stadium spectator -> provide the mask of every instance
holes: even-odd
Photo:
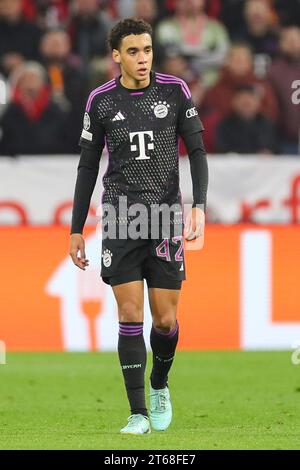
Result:
[[[244,85],[255,85],[261,96],[261,112],[275,123],[278,117],[278,106],[276,97],[271,86],[267,81],[256,77],[253,70],[253,57],[250,49],[247,45],[237,44],[230,49],[226,63],[222,71],[219,79],[216,85],[209,90],[206,99],[208,104],[213,108],[220,111],[224,117],[231,109],[232,97],[236,87]]]
[[[121,18],[131,17],[135,15],[134,14],[135,4],[133,0],[115,0],[115,4],[118,17]]]
[[[266,118],[260,111],[261,105],[261,96],[252,85],[245,85],[236,89],[232,98],[232,112],[221,121],[217,129],[217,151],[221,153],[227,153],[231,152],[243,154],[254,154],[252,153],[270,154],[274,153],[276,148],[274,127],[271,121]]]
[[[158,14],[158,10],[156,0],[135,0],[134,16],[138,18],[142,19],[148,22],[153,27],[155,27],[157,19]]]
[[[274,11],[271,7],[269,0],[246,0],[244,13],[246,21],[244,27],[238,29],[234,35],[234,39],[248,44],[251,48],[254,54],[265,54],[272,57],[276,55],[278,48],[278,32],[275,23],[275,18]]]
[[[148,22],[152,25],[152,27],[156,24],[156,20],[160,12],[158,6],[159,1],[155,0],[116,0],[115,3],[117,13],[119,18],[130,17],[135,17],[143,19]]]
[[[19,67],[14,73],[12,80],[12,100],[7,107],[0,121],[0,154],[14,156],[24,154],[44,154],[69,153],[70,149],[66,135],[67,114],[62,111],[56,104],[51,101],[51,96],[49,88],[47,84],[47,77],[46,72],[40,64],[33,62],[27,62]]]
[[[222,0],[208,0],[205,4],[205,10],[208,16],[215,18],[219,18],[221,9]],[[169,15],[174,13],[176,0],[157,0],[160,13],[165,16],[169,16]]]
[[[187,82],[190,82],[195,76],[195,74],[191,68],[189,62],[182,56],[174,56],[166,57],[163,61],[160,66],[160,70],[161,72],[169,75],[173,75],[181,78]]]
[[[281,34],[280,45],[281,57],[274,61],[269,70],[268,77],[277,96],[280,108],[279,125],[281,141],[281,152],[284,154],[299,154],[300,111],[300,105],[293,102],[292,99],[293,90],[292,86],[293,82],[300,79],[300,27],[288,27],[283,29]]]
[[[37,60],[39,56],[38,46],[41,35],[41,31],[35,24],[28,21],[23,17],[22,11],[23,7],[22,0],[0,0],[0,71],[7,76],[25,60]]]
[[[188,60],[195,72],[202,74],[205,85],[212,85],[215,81],[217,77],[217,71],[222,64],[226,55],[229,43],[227,32],[223,25],[217,21],[209,18],[205,12],[206,0],[175,0],[175,13],[173,17],[165,19],[159,23],[156,29],[156,42],[159,46],[157,50],[161,62],[164,56],[181,55]]]
[[[71,37],[73,52],[81,57],[83,63],[88,64],[90,60],[92,60],[98,57],[104,57],[108,51],[106,43],[106,37],[112,23],[111,19],[100,10],[98,0],[73,0],[73,14],[70,21],[69,30]]]
[[[23,0],[23,11],[26,18],[32,21],[36,21],[39,26],[43,29],[54,28],[65,25],[68,20],[70,11],[69,10],[69,0]]]
[[[70,138],[73,143],[75,153],[78,149],[78,136],[80,133],[82,125],[82,112],[86,98],[87,92],[87,78],[81,63],[80,59],[71,53],[71,48],[70,39],[67,33],[62,30],[53,30],[46,33],[42,39],[41,44],[41,54],[44,65],[47,71],[52,91],[53,100],[64,110],[69,112],[69,117],[68,124],[70,132]]]

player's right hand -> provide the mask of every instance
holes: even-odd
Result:
[[[69,253],[71,257],[74,264],[78,267],[83,270],[88,266],[89,262],[90,261],[86,259],[85,250],[85,242],[83,236],[80,234],[75,233],[70,235],[70,251]],[[78,252],[80,252],[80,257],[78,257]]]
[[[199,207],[193,207],[187,215],[185,226],[185,239],[188,241],[198,239],[197,249],[202,249],[204,245],[204,236],[205,218],[205,214],[203,210]]]

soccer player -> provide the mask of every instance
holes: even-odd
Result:
[[[70,254],[75,265],[84,270],[88,265],[82,233],[99,169],[99,159],[106,143],[109,156],[108,168],[103,179],[102,252],[101,276],[104,282],[112,286],[118,307],[119,327],[118,352],[131,411],[128,423],[120,432],[131,434],[144,434],[154,430],[166,430],[171,423],[172,411],[168,382],[168,374],[172,365],[178,340],[179,326],[176,318],[180,291],[185,275],[183,244],[183,235],[189,240],[200,237],[200,246],[203,244],[208,171],[206,155],[201,135],[203,128],[185,82],[179,78],[154,72],[152,68],[153,51],[151,26],[142,20],[129,18],[120,21],[111,30],[108,40],[114,61],[120,65],[121,74],[93,91],[88,98],[82,134],[80,139],[81,153],[75,190],[70,243]],[[193,206],[184,225],[182,217],[181,193],[179,188],[178,135],[184,139],[190,161],[193,191]],[[144,278],[146,280],[153,323],[150,340],[153,353],[153,365],[150,380],[150,410],[149,415],[146,407],[144,378],[146,362],[146,350],[143,335]],[[162,211],[156,207],[174,208],[167,223],[161,220]],[[127,211],[125,217],[121,205],[125,198]],[[134,217],[138,211],[132,211],[137,205],[140,216]],[[150,227],[151,233],[143,231]]]

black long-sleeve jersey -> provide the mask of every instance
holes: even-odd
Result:
[[[104,191],[102,198],[102,204],[111,204],[117,207],[120,196],[127,196],[128,204],[141,203],[147,206],[165,203],[169,205],[181,203],[179,182],[178,141],[180,136],[185,140],[191,163],[194,200],[194,204],[203,204],[205,207],[208,176],[207,163],[201,135],[203,128],[186,82],[176,77],[151,71],[150,85],[143,89],[131,90],[122,86],[119,76],[96,89],[89,95],[84,118],[84,126],[79,143],[83,149],[75,192],[72,226],[71,233],[81,233],[88,208],[78,193],[87,193],[88,205],[96,181],[101,153],[106,143],[109,156],[108,168],[103,178]],[[80,178],[80,170],[87,168],[86,181],[90,181],[90,188],[84,191]]]

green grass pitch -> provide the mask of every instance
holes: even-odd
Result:
[[[166,449],[170,450],[219,449],[300,449],[300,366],[291,364],[291,352],[179,352],[170,375],[170,389],[173,400],[174,418],[169,430],[162,433],[154,432],[144,436],[121,436],[118,430],[125,425],[129,412],[117,356],[115,353],[7,353],[7,365],[0,365],[0,449],[77,449],[134,450],[138,449],[153,450]],[[147,378],[152,360],[149,354]]]

